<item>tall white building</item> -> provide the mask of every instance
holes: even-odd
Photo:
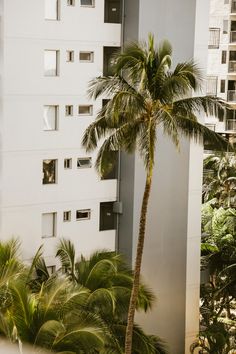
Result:
[[[220,121],[214,117],[207,119],[206,124],[212,129],[220,133],[223,133],[231,142],[235,142],[236,124],[236,40],[236,0],[210,0],[210,6],[209,29],[208,56],[208,65],[207,72],[208,76],[207,81],[207,94],[216,95],[227,101],[231,105],[231,109],[230,109],[222,115],[222,119]]]
[[[28,260],[43,242],[47,265],[54,266],[56,262],[52,256],[59,237],[70,238],[74,243],[78,253],[88,254],[95,249],[117,249],[125,253],[131,262],[134,258],[141,198],[143,191],[144,173],[143,166],[137,156],[121,156],[120,169],[103,180],[99,179],[93,167],[96,154],[86,154],[81,147],[81,139],[86,126],[93,121],[104,101],[90,101],[86,94],[88,83],[92,78],[109,72],[110,55],[122,45],[123,40],[146,40],[148,32],[153,32],[157,41],[168,38],[173,45],[175,63],[195,57],[205,69],[207,57],[208,0],[0,0],[0,26],[1,50],[0,54],[1,96],[0,114],[1,148],[1,196],[0,205],[1,227],[1,239],[7,239],[11,236],[18,236],[22,243],[23,257]],[[198,331],[200,241],[200,222],[202,149],[187,141],[182,142],[180,154],[160,133],[158,138],[157,161],[149,209],[147,236],[144,252],[143,274],[146,281],[157,294],[158,302],[150,315],[144,319],[138,318],[150,333],[156,333],[165,339],[170,346],[172,354],[189,353],[189,347]],[[121,12],[122,6],[124,10],[123,26]],[[123,214],[118,217],[123,203]]]

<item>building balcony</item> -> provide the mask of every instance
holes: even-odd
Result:
[[[232,14],[236,13],[236,0],[232,0],[231,5],[231,14],[234,13]]]
[[[236,102],[236,90],[228,90],[227,99],[228,102]]]
[[[230,34],[230,43],[236,43],[236,31],[231,31]]]
[[[236,120],[232,119],[228,119],[227,118],[225,127],[226,131],[232,131],[236,132]]]
[[[231,60],[230,62],[229,60],[229,64],[228,71],[230,73],[236,73],[236,60]]]

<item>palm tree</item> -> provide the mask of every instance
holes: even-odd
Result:
[[[101,175],[106,174],[113,164],[114,151],[120,150],[131,153],[137,150],[142,157],[146,171],[146,180],[141,209],[137,250],[135,263],[133,287],[130,302],[126,335],[125,354],[132,354],[132,336],[135,310],[139,286],[140,273],[144,243],[147,210],[152,181],[157,135],[157,130],[161,130],[174,144],[178,149],[181,137],[193,138],[197,143],[202,143],[204,137],[221,148],[228,144],[221,137],[198,122],[197,115],[202,112],[208,115],[213,113],[217,115],[224,105],[220,99],[213,97],[188,97],[191,93],[199,90],[201,85],[201,72],[193,61],[179,63],[171,72],[171,61],[172,49],[169,42],[165,41],[160,44],[159,48],[155,48],[153,35],[149,35],[149,43],[132,43],[125,46],[123,52],[115,56],[113,71],[115,76],[99,77],[90,82],[89,93],[91,98],[96,99],[101,96],[111,98],[98,114],[96,121],[89,125],[85,132],[82,143],[88,152],[96,149],[100,140],[104,141],[99,150],[95,166]]]

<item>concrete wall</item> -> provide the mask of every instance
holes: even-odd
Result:
[[[80,7],[77,0],[75,6],[68,7],[65,1],[60,1],[60,21],[44,20],[44,1],[32,0],[17,1],[13,0],[1,0],[2,13],[1,20],[1,69],[3,90],[1,96],[2,109],[1,114],[1,161],[2,167],[1,172],[2,188],[0,209],[1,219],[1,239],[7,239],[11,236],[18,236],[22,242],[23,258],[30,258],[40,244],[45,243],[45,255],[50,258],[60,237],[70,238],[74,243],[79,253],[87,254],[96,249],[115,249],[115,230],[99,232],[99,206],[101,202],[117,200],[117,180],[100,180],[93,168],[77,169],[76,162],[78,157],[92,156],[93,163],[97,154],[86,154],[81,145],[81,139],[84,131],[88,124],[93,121],[103,101],[91,102],[87,96],[88,82],[93,78],[102,74],[103,68],[103,46],[120,46],[121,25],[104,23],[104,1],[97,1],[94,8]],[[54,49],[59,51],[59,77],[44,77],[44,49]],[[55,131],[43,131],[43,105],[59,105],[59,129]],[[57,238],[42,240],[41,215],[48,212],[57,212]],[[58,159],[58,182],[54,185],[42,185],[42,163],[43,159]],[[94,63],[79,63],[79,51],[94,51]],[[75,210],[91,208],[91,220],[76,221]],[[78,105],[93,104],[93,116],[78,116]],[[65,117],[65,105],[74,105],[74,117]],[[72,212],[72,222],[63,223],[63,213],[66,209]],[[74,50],[75,58],[73,63],[66,62],[66,50]],[[65,158],[72,158],[72,169],[65,170],[63,164]]]
[[[149,333],[155,333],[165,339],[169,346],[171,354],[189,353],[189,346],[197,335],[199,320],[199,277],[200,255],[200,217],[201,195],[202,148],[183,139],[179,154],[172,143],[159,131],[156,155],[156,162],[151,195],[148,211],[147,234],[144,252],[142,271],[143,277],[147,284],[153,289],[157,296],[157,303],[150,314],[136,317],[145,327]],[[131,21],[132,25],[132,32],[137,26],[139,20],[138,31],[134,39],[146,39],[149,32],[154,33],[156,40],[169,39],[173,46],[174,63],[187,60],[195,57],[202,67],[206,67],[208,20],[208,2],[202,0],[196,1],[183,0],[177,2],[173,0],[139,0],[139,19],[134,20],[129,5],[132,7],[133,2],[128,1],[126,17],[127,22]],[[136,252],[136,241],[141,201],[144,185],[145,173],[140,159],[136,155],[135,160],[134,177],[131,182],[134,189],[134,201],[129,200],[129,204],[124,204],[124,209],[133,210],[133,219],[128,227],[133,226],[133,260]],[[129,33],[126,26],[126,38],[134,37],[134,32]],[[123,238],[130,237],[126,233]]]

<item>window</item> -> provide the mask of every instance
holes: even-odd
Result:
[[[55,237],[56,235],[56,213],[54,212],[50,212],[52,213],[43,213],[42,216],[42,238],[46,238]]]
[[[229,4],[229,0],[224,0],[224,4]]]
[[[226,64],[227,56],[227,51],[223,50],[221,54],[221,64]]]
[[[74,51],[67,51],[66,54],[66,61],[69,62],[74,62]]]
[[[104,56],[103,63],[103,75],[106,76],[113,75],[113,66],[115,63],[114,55],[120,52],[120,47],[104,47],[104,51],[103,56]]]
[[[50,266],[47,266],[47,270],[49,275],[50,276],[56,272],[56,266],[54,265]]]
[[[87,220],[91,218],[91,210],[89,209],[86,209],[82,210],[77,210],[76,213],[76,220]]]
[[[221,93],[225,93],[225,80],[221,80],[220,83],[220,91]]]
[[[67,5],[70,6],[75,6],[75,0],[67,0]]]
[[[209,28],[209,39],[208,48],[211,49],[219,48],[220,34],[220,28]]]
[[[64,169],[71,169],[72,167],[72,159],[70,158],[66,159],[64,159]]]
[[[94,7],[94,0],[81,0],[81,6],[85,6]]]
[[[121,23],[121,0],[105,0],[105,23]]]
[[[94,53],[92,52],[80,52],[79,54],[79,58],[80,62],[93,62]]]
[[[206,91],[206,95],[215,96],[217,95],[217,85],[218,77],[216,76],[208,76],[207,79]]]
[[[90,168],[92,165],[92,158],[90,157],[86,158],[78,158],[77,161],[77,168]]]
[[[59,73],[58,68],[58,63],[59,51],[55,50],[45,50],[44,53],[44,75],[47,76],[58,76]]]
[[[65,115],[68,116],[73,116],[73,105],[66,105],[65,108]]]
[[[113,202],[102,202],[104,203],[100,203],[100,225],[99,230],[101,231],[108,230],[112,230],[116,229],[116,216],[114,212],[113,211]]]
[[[45,19],[50,20],[57,20],[59,19],[58,8],[58,0],[45,0]]]
[[[67,222],[71,221],[71,211],[64,211],[63,214],[63,221],[65,222]]]
[[[228,20],[223,20],[223,34],[227,34],[228,32]]]
[[[118,151],[114,151],[109,153],[113,155],[113,164],[111,164],[112,168],[108,173],[102,176],[102,180],[113,179],[117,179],[118,177]]]
[[[54,159],[52,160],[43,160],[43,184],[55,184],[56,182],[57,162],[58,161]]]
[[[215,131],[215,125],[213,124],[205,124],[205,126],[209,129],[213,131]]]
[[[92,115],[93,111],[93,106],[91,105],[80,105],[78,111],[79,115]]]
[[[57,130],[58,126],[58,106],[50,105],[46,105],[48,106],[44,106],[43,121],[43,130],[46,131],[52,131]]]

